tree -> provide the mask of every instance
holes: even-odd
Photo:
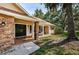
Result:
[[[44,14],[41,9],[36,9],[34,15],[33,16],[43,19],[44,18]]]
[[[50,9],[48,11],[44,16],[44,19],[49,22],[56,25],[58,27],[59,27],[64,30],[65,29],[64,16],[64,14],[62,17],[62,12],[61,8],[57,10],[58,9],[53,8],[55,9],[51,12],[49,11]]]
[[[75,24],[75,30],[77,30],[78,32],[79,28],[79,4],[75,4],[73,7],[73,13]]]
[[[69,4],[64,4],[65,6],[65,8],[67,19],[66,18],[68,29],[67,27],[68,33],[68,40],[72,41],[70,40],[76,40],[77,38],[75,32],[74,22],[72,9],[72,4],[71,3]]]
[[[52,5],[48,4],[44,4],[48,11],[45,15],[44,18],[48,20],[46,21],[48,21],[53,24],[55,24],[56,27],[59,27],[64,30],[65,25],[64,27],[65,24],[62,17],[62,12],[61,11],[63,10],[59,9],[58,11],[57,5],[60,5],[58,4],[53,4],[53,7],[53,8],[47,6],[52,6]]]
[[[64,30],[64,26],[65,28],[64,23],[64,22],[61,16],[61,10],[59,10],[53,9],[55,10],[51,12],[54,12],[52,13],[49,11],[45,13],[43,13],[41,9],[36,9],[34,15],[33,16],[43,19],[44,19],[44,20],[56,25],[58,27],[59,27]],[[60,20],[59,21],[59,19],[60,19]]]
[[[47,3],[44,4],[46,8],[47,8],[50,13],[54,13],[51,11],[57,10],[57,9],[59,5],[62,10],[62,15],[64,11],[65,13],[65,17],[67,24],[67,29],[68,35],[67,39],[66,39],[58,44],[64,44],[71,41],[78,40],[76,36],[75,31],[74,21],[72,7],[72,3],[66,3],[60,4],[50,3],[46,4]]]

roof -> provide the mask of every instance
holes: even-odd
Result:
[[[9,16],[15,17],[15,18],[21,19],[21,20],[28,20],[28,21],[33,21],[33,22],[38,21],[39,22],[39,25],[55,25],[50,23],[51,23],[44,20],[36,17],[33,17],[29,15],[29,13],[20,4],[17,3],[13,3],[18,6],[21,10],[24,11],[27,15],[21,15],[16,13],[12,13],[8,11],[2,10],[0,9],[0,14],[4,14]],[[28,16],[27,16],[28,15]]]
[[[37,22],[38,20],[40,26],[41,25],[55,25],[50,23],[51,22],[48,22],[43,19],[42,19],[36,17],[32,17],[36,19]]]
[[[36,21],[35,19],[30,17],[18,14],[9,12],[4,10],[0,10],[0,14],[3,14],[14,17],[22,20],[33,21],[33,22]]]
[[[0,10],[0,14],[4,14],[5,15],[14,17],[22,20],[33,21],[33,22],[36,21],[34,18],[30,17],[27,11],[23,8],[22,8],[20,4],[16,3],[13,4],[17,5],[23,12],[24,10],[24,13],[28,14],[26,15],[22,15],[17,13],[11,12],[1,9]],[[27,17],[27,15],[28,15],[28,16]]]
[[[17,6],[28,15],[30,14],[18,3],[13,3]]]
[[[37,20],[34,21],[39,21],[39,24],[42,25],[54,25],[42,19],[35,17],[31,17]],[[18,3],[15,4],[27,14],[29,15],[29,13]]]
[[[39,21],[39,24],[42,25],[53,25],[55,24],[51,24],[51,23],[44,20],[36,17],[31,17],[37,20],[34,21]],[[28,16],[29,14],[19,3],[15,3],[18,7],[24,11]]]

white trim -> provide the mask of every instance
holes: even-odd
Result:
[[[34,23],[33,21],[32,30],[32,37],[34,40]]]
[[[43,19],[42,19],[36,17],[32,17],[38,20],[37,21],[39,22],[39,25],[51,25],[55,26],[56,25],[49,23],[51,22],[48,22]]]
[[[42,27],[43,29],[42,33],[44,36],[44,24]]]
[[[32,21],[36,21],[36,19],[26,16],[22,15],[9,12],[8,11],[0,10],[0,14],[2,14],[10,16],[23,20]]]
[[[15,34],[16,36],[15,31],[15,21],[14,24],[14,32],[13,30],[14,34],[14,38],[16,38]]]
[[[18,7],[28,15],[30,15],[19,3],[15,3]]]
[[[50,26],[48,26],[49,34],[51,34],[51,31]]]
[[[30,24],[26,24],[27,31],[26,34],[27,36],[31,36],[33,34],[29,32],[31,31],[28,30],[30,30],[28,26]]]

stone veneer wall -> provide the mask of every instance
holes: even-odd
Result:
[[[10,17],[6,16],[8,17],[0,16],[0,24],[3,20],[5,22],[5,26],[1,26],[1,23],[0,26],[0,51],[3,51],[9,47],[11,47],[14,43],[14,32],[15,34],[14,29],[15,29],[14,24],[14,18]]]

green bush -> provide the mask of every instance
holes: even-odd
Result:
[[[76,35],[79,36],[79,32],[76,32]]]
[[[60,27],[56,26],[55,28],[54,26],[54,34],[62,34],[63,33],[63,29]]]

